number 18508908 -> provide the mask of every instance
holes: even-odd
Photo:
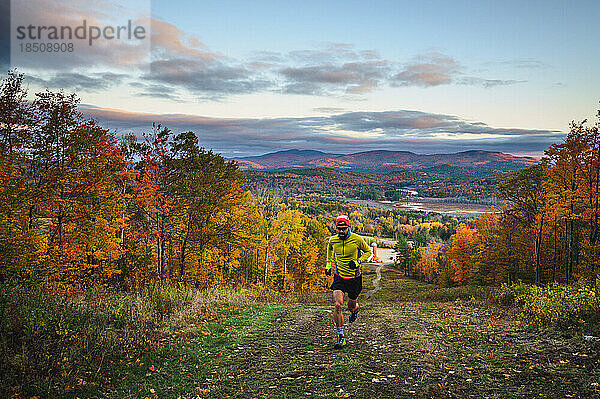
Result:
[[[74,51],[74,43],[38,43],[34,42],[32,43],[20,43],[20,48],[21,52],[28,53],[58,53],[60,52],[65,53]]]

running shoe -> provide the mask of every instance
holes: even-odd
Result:
[[[340,349],[346,345],[345,337],[343,335],[339,335],[338,338],[337,342],[335,342],[334,347],[334,349]]]
[[[349,323],[352,323],[357,319],[357,315],[360,309],[361,308],[357,308],[356,310],[350,313],[349,319]]]

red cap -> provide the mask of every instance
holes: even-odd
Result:
[[[345,226],[343,225],[350,227],[350,222],[349,218],[345,215],[338,215],[336,219],[336,226]]]

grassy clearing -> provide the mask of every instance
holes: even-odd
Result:
[[[240,383],[252,370],[248,368],[248,339],[268,329],[270,320],[283,309],[285,305],[260,304],[238,307],[231,304],[222,304],[220,311],[227,316],[220,318],[216,321],[192,325],[185,331],[176,331],[163,338],[165,343],[155,351],[135,357],[131,356],[113,365],[106,373],[106,385],[100,390],[93,389],[85,393],[90,395],[100,392],[105,396],[117,398],[138,397],[193,397],[193,395],[207,395],[213,397],[224,397],[233,395],[237,392],[242,392]]]
[[[489,293],[466,289],[440,290],[432,286],[404,278],[394,269],[383,270],[380,290],[369,300],[358,298],[363,308],[356,323],[347,328],[348,348],[341,351],[331,350],[335,338],[330,291],[293,297],[261,290],[222,289],[200,292],[182,287],[156,286],[133,295],[103,290],[79,294],[59,294],[6,286],[2,288],[0,299],[2,318],[2,397],[200,398],[411,397],[587,397],[600,396],[598,347],[579,336],[565,337],[561,331],[536,329],[528,321],[513,317],[510,310],[484,301]],[[364,279],[365,292],[372,287],[373,273],[366,273]],[[14,320],[28,320],[21,326]]]
[[[502,305],[512,313],[517,314],[524,322],[542,327],[551,327],[559,329],[572,335],[585,334],[600,336],[600,300],[594,288],[573,285],[565,286],[554,284],[544,287],[540,287],[519,283],[508,286],[504,283],[501,287],[469,286],[446,288],[439,288],[434,285],[404,278],[399,271],[393,268],[383,269],[381,285],[385,287],[375,300],[394,303],[410,301],[439,302],[457,302],[485,306]],[[369,266],[365,275],[365,289],[372,289],[372,281],[375,276],[373,267]]]
[[[418,300],[444,302],[461,301],[486,301],[493,297],[494,289],[489,287],[471,286],[461,286],[463,287],[439,288],[425,290],[415,294],[413,298],[414,299]]]

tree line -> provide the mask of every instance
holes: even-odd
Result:
[[[471,224],[460,223],[449,241],[431,240],[425,245],[412,248],[401,239],[397,247],[400,265],[408,275],[415,276],[442,286],[473,284],[496,285],[517,280],[543,285],[553,282],[566,283],[577,281],[597,287],[600,268],[600,121],[590,127],[585,120],[578,123],[572,122],[567,136],[562,142],[549,146],[539,164],[511,173],[499,186],[499,197],[504,201],[504,205],[485,214],[478,220]]]
[[[158,280],[192,283],[200,288],[231,283],[254,284],[284,291],[310,290],[325,284],[326,278],[320,266],[324,263],[324,242],[329,233],[320,223],[296,210],[288,209],[279,197],[266,190],[259,196],[252,195],[245,186],[245,178],[235,163],[202,148],[193,132],[174,133],[165,127],[156,124],[140,138],[131,134],[119,137],[92,120],[85,119],[78,110],[78,97],[48,90],[28,101],[22,74],[10,70],[2,82],[0,97],[0,279],[33,282],[47,282],[67,287],[103,284],[132,288]]]

